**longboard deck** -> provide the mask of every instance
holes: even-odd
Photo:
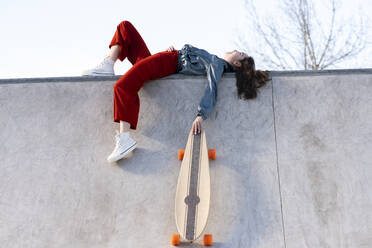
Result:
[[[178,178],[175,202],[175,209],[176,223],[178,231],[183,238],[189,241],[193,241],[199,238],[205,228],[209,214],[210,198],[210,183],[209,162],[205,131],[195,135],[190,131]]]

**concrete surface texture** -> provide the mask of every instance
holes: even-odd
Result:
[[[61,247],[94,248],[170,247],[171,234],[177,232],[174,214],[174,200],[180,163],[177,159],[177,150],[184,148],[198,104],[206,84],[206,77],[173,75],[166,78],[146,83],[140,93],[141,107],[138,129],[133,134],[139,145],[131,157],[114,164],[107,163],[106,159],[113,149],[115,129],[120,128],[113,121],[113,86],[117,78],[67,78],[0,80],[0,246],[8,248],[18,247],[39,248]],[[372,246],[372,70],[358,71],[331,71],[319,73],[272,73],[273,80],[261,90],[258,99],[247,101],[237,100],[234,75],[225,75],[219,86],[217,107],[209,119],[203,123],[209,148],[217,148],[217,159],[211,162],[211,209],[206,231],[214,236],[214,247],[285,248],[366,248]],[[185,247],[200,247],[199,242]]]

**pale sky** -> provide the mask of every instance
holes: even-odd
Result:
[[[68,0],[61,1],[47,0],[1,0],[0,9],[0,28],[1,32],[0,47],[0,78],[52,77],[69,76],[80,76],[82,71],[98,65],[108,53],[108,46],[117,27],[121,20],[128,20],[133,23],[144,39],[152,54],[165,50],[169,46],[173,44],[177,50],[187,43],[206,50],[221,57],[225,51],[230,51],[236,48],[235,40],[238,33],[244,31],[245,24],[248,20],[243,7],[243,0],[220,1],[216,0],[189,0],[185,1],[171,0],[159,0],[153,1],[135,0],[131,1],[123,0],[102,1],[92,0],[88,1]],[[352,11],[360,6],[371,16],[372,8],[369,0],[345,0],[343,6],[346,11]],[[275,0],[257,0],[257,5],[275,17]],[[126,72],[131,65],[127,61],[123,63],[118,61],[115,66],[115,74],[120,75]],[[347,64],[354,68],[372,67],[371,59],[369,62],[355,62]],[[323,0],[314,0],[319,3]]]

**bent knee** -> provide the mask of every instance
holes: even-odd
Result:
[[[120,22],[118,26],[125,26],[123,27],[133,26],[131,22],[127,20],[124,20]]]

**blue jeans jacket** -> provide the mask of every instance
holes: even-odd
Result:
[[[178,51],[178,67],[177,72],[179,73],[193,75],[207,75],[208,83],[203,96],[199,105],[197,114],[201,116],[204,120],[208,118],[210,114],[213,110],[216,104],[217,96],[217,87],[220,80],[224,72],[233,72],[234,68],[229,63],[215,55],[211,54],[204,50],[200,49],[188,44],[185,44],[182,49]]]

